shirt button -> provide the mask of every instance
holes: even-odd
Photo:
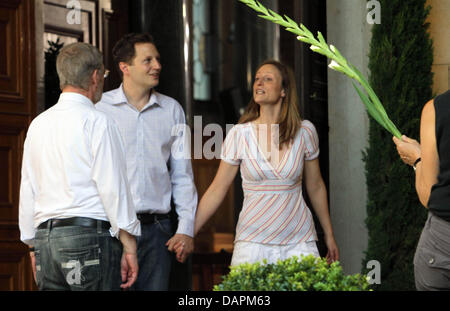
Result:
[[[434,258],[432,258],[429,260],[429,264],[433,264],[434,262]]]

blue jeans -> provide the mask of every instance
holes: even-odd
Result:
[[[141,236],[137,237],[138,256],[139,272],[137,281],[132,288],[139,291],[167,291],[169,280],[171,264],[171,254],[168,250],[165,244],[172,236],[171,222],[170,219],[164,219],[151,224],[141,224]]]
[[[100,228],[90,228],[75,226],[67,226],[37,230],[35,241],[36,277],[39,290],[120,290],[121,281],[120,264],[122,253],[122,244],[115,238],[111,237],[109,230]]]

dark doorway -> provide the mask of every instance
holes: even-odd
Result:
[[[294,70],[297,81],[297,88],[300,100],[300,111],[302,118],[311,121],[315,126],[318,132],[319,140],[320,155],[319,159],[322,176],[328,190],[329,188],[329,144],[328,135],[329,131],[328,122],[327,66],[327,58],[310,50],[309,45],[298,41],[292,33],[282,30],[280,31],[280,57],[281,61],[291,66]],[[285,14],[296,21],[298,24],[303,23],[315,36],[319,30],[326,40],[326,0],[317,0],[313,1],[305,0],[291,0],[289,1],[279,1],[279,13]],[[316,216],[314,214],[314,219],[319,240],[318,247],[321,255],[325,257],[327,250],[324,240],[324,233]],[[312,207],[305,191],[303,193],[309,207]]]

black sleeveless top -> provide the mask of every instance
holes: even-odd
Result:
[[[434,100],[436,129],[435,130],[437,147],[439,158],[439,171],[438,180],[436,184],[432,186],[431,192],[428,204],[429,210],[435,215],[449,222],[450,222],[450,90],[434,98]]]

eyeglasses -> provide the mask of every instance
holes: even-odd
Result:
[[[107,68],[104,72],[104,78],[107,78],[109,76],[110,70],[107,70]]]

